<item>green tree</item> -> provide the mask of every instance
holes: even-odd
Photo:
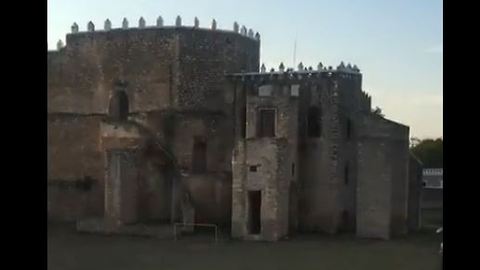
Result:
[[[441,137],[436,139],[425,139],[420,141],[416,141],[411,148],[412,153],[421,161],[422,161],[425,168],[443,168],[443,141]],[[411,139],[415,141],[414,137]]]

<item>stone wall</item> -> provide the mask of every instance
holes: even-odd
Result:
[[[275,107],[284,91],[280,85],[287,83],[300,85],[297,119],[299,126],[298,132],[286,133],[287,129],[277,127],[277,136],[298,137],[299,147],[295,158],[298,171],[299,203],[295,212],[289,211],[291,216],[298,216],[298,223],[300,231],[335,233],[339,231],[353,231],[357,229],[357,210],[376,200],[375,195],[370,198],[370,187],[365,189],[365,198],[358,199],[359,190],[364,189],[358,187],[359,178],[362,173],[366,172],[363,176],[373,178],[372,186],[381,178],[384,171],[365,172],[366,165],[358,162],[370,162],[370,156],[376,151],[386,151],[385,161],[380,161],[391,167],[387,177],[391,183],[383,188],[389,192],[382,200],[388,200],[385,211],[378,217],[387,227],[384,235],[388,235],[392,232],[400,234],[405,233],[406,215],[406,202],[408,194],[406,179],[408,148],[405,144],[408,140],[408,130],[390,121],[370,117],[371,98],[361,90],[361,74],[336,72],[307,73],[307,71],[291,75],[279,73],[238,74],[233,76],[231,92],[237,101],[234,109],[236,113],[236,121],[241,121],[242,105],[245,99],[246,109],[245,124],[247,143],[244,147],[248,148],[248,140],[256,138],[258,113],[255,109],[260,106]],[[319,137],[308,136],[308,111],[311,106],[320,107],[321,133]],[[272,95],[260,96],[258,86],[272,83],[276,87],[263,89],[264,94],[272,90]],[[241,123],[236,130],[236,136],[241,137]],[[378,222],[369,217],[361,216],[371,222]],[[358,200],[364,200],[363,206],[357,206]],[[359,147],[363,147],[363,158],[359,153]],[[242,156],[248,159],[248,153]],[[245,97],[238,93],[246,93]]]
[[[341,126],[340,109],[340,93],[343,89],[339,88],[336,75],[323,74],[320,78],[304,84],[300,95],[300,132],[301,136],[299,153],[301,198],[299,207],[300,215],[300,227],[301,231],[335,233],[338,229],[340,222],[340,213],[343,207],[341,194],[343,182],[343,165],[344,159],[342,155],[344,150]],[[319,137],[312,137],[308,135],[308,109],[312,106],[316,106],[320,109],[321,133]]]
[[[67,34],[66,47],[48,54],[48,138],[49,218],[71,220],[91,216],[103,216],[105,206],[115,217],[114,203],[103,195],[118,188],[105,182],[106,150],[133,150],[137,161],[135,169],[135,194],[123,194],[135,205],[123,219],[127,222],[136,220],[144,222],[181,219],[181,207],[188,206],[188,220],[206,223],[231,224],[232,236],[254,239],[276,240],[298,227],[301,231],[334,233],[342,230],[351,231],[356,228],[358,235],[385,238],[406,232],[408,187],[408,128],[371,114],[371,97],[361,90],[362,77],[358,69],[341,65],[335,70],[322,68],[318,71],[280,72],[258,72],[260,43],[258,38],[235,32],[184,27],[148,27]],[[262,190],[261,235],[248,235],[246,228],[248,220],[248,190]],[[129,110],[128,119],[115,123],[108,115],[111,98],[117,90],[124,91],[128,98]],[[258,138],[259,108],[275,108],[275,138]],[[311,106],[320,106],[321,136],[308,136],[308,111]],[[194,170],[194,141],[205,140],[206,168],[201,172]],[[91,178],[92,186],[87,189],[71,184],[64,188],[64,183],[76,183]],[[292,95],[294,85],[299,87],[299,96]],[[257,172],[249,171],[252,164],[259,164]],[[188,196],[188,205],[181,203]]]
[[[234,33],[203,30],[191,30],[182,28],[176,31],[179,32],[177,41],[179,46],[178,57],[178,94],[176,98],[176,103],[179,107],[190,110],[206,109],[209,110],[225,110],[229,111],[229,107],[224,107],[220,106],[224,103],[225,79],[225,74],[235,72],[243,71],[247,72],[252,71],[258,71],[259,63],[259,43],[248,38],[240,36]]]
[[[408,209],[408,229],[411,231],[416,231],[420,229],[421,225],[421,211],[420,204],[421,200],[422,182],[422,174],[423,166],[421,162],[417,158],[410,154],[409,168],[409,172]]]
[[[231,174],[227,173],[222,173],[218,174],[212,173],[207,174],[197,175],[191,175],[183,177],[183,182],[191,197],[191,201],[195,208],[196,222],[201,223],[213,223],[227,227],[230,225],[231,219],[232,193],[232,183]]]
[[[361,87],[362,75],[358,74],[354,76],[347,74],[342,76],[338,76],[336,81],[339,89],[339,129],[341,135],[339,141],[340,161],[339,165],[341,209],[339,227],[339,231],[354,232],[356,227],[356,191],[358,175],[358,156],[357,141],[359,121],[362,114],[370,111],[369,103],[364,101]]]
[[[231,236],[235,238],[240,238],[247,234],[247,211],[246,207],[247,201],[247,190],[245,185],[248,167],[246,160],[246,140],[238,140],[237,143],[232,152],[232,203],[231,226]]]
[[[103,187],[95,184],[94,182],[90,188],[88,184],[81,181],[76,182],[56,181],[49,181],[47,189],[47,216],[49,221],[56,222],[73,222],[77,221],[79,217],[84,217],[88,216],[99,217],[103,216],[103,207],[98,207],[99,205],[103,205],[104,191]]]
[[[241,134],[237,133],[237,145],[232,156],[233,176],[232,201],[232,236],[250,240],[264,240],[275,241],[287,235],[290,227],[289,221],[296,223],[295,218],[290,217],[297,211],[289,207],[296,204],[291,202],[291,184],[297,181],[298,169],[293,169],[298,163],[297,155],[298,109],[297,98],[291,96],[291,84],[265,81],[257,83],[247,84],[245,88],[237,88],[238,91],[245,91],[246,99],[239,98],[236,108],[245,108],[246,119],[241,119],[242,109],[237,110],[237,126],[239,130],[245,124],[246,139],[242,138]],[[248,191],[261,191],[261,229],[259,234],[251,234],[248,230],[250,210],[248,196]],[[260,115],[260,109],[274,109],[275,119],[274,129],[275,137],[259,137]],[[242,97],[239,93],[236,97]]]
[[[408,145],[409,131],[407,127],[372,114],[362,118],[359,133],[358,147],[359,169],[357,188],[357,236],[388,239],[392,236],[406,233],[407,223],[408,177],[408,160],[409,156]]]
[[[259,41],[231,32],[187,28],[124,29],[116,29],[109,31],[68,34],[66,47],[57,52],[48,52],[48,112],[67,112],[85,114],[106,113],[112,90],[121,82],[126,83],[125,87],[130,101],[131,112],[146,112],[170,108],[190,110],[195,109],[211,110],[215,111],[224,109],[221,90],[225,80],[224,72],[254,71],[258,70],[259,49]]]
[[[180,169],[188,174],[191,170],[193,141],[195,136],[201,136],[207,139],[207,176],[212,181],[204,183],[210,188],[229,183],[231,168],[230,162],[233,139],[232,108],[225,95],[225,72],[256,71],[258,67],[259,53],[259,41],[234,32],[193,29],[189,27],[165,27],[161,28],[149,28],[113,29],[109,31],[84,32],[67,35],[66,46],[58,51],[48,53],[49,179],[67,180],[90,176],[97,180],[96,186],[104,189],[104,147],[129,148],[132,142],[127,138],[118,141],[119,132],[115,131],[101,139],[100,127],[107,116],[110,100],[114,91],[120,88],[127,93],[129,104],[129,121],[145,129],[140,135],[146,141],[156,138],[168,145],[178,162]],[[140,203],[141,209],[139,219],[165,219],[171,213],[171,176],[161,170],[161,166],[149,164],[139,170]],[[97,192],[99,199],[86,199],[96,210],[95,215],[103,213],[103,192]],[[229,205],[207,216],[217,221],[219,216],[223,217],[231,210]],[[51,195],[49,205],[61,205],[60,197]],[[165,115],[174,115],[172,127],[166,127]],[[212,209],[214,202],[210,202],[206,208]],[[169,134],[165,134],[167,129],[174,130]],[[156,157],[162,159],[161,150]],[[126,127],[123,122],[118,128]],[[191,192],[197,192],[191,186]],[[207,201],[211,198],[201,198]]]
[[[170,96],[173,89],[170,81],[172,65],[175,60],[175,40],[173,32],[144,31],[134,30],[123,31],[115,30],[111,32],[80,33],[67,35],[67,46],[48,59],[48,112],[67,112],[81,114],[106,114],[112,92],[118,82],[128,82],[126,89],[129,99],[131,112],[158,110],[164,109],[170,106]]]
[[[402,141],[390,142],[391,148],[389,152],[390,156],[390,162],[392,162],[392,171],[393,175],[392,180],[392,217],[391,226],[392,236],[398,236],[405,235],[408,229],[407,225],[408,209],[408,197],[409,171],[408,167],[409,163],[409,143],[408,128],[405,139]]]
[[[232,197],[232,236],[238,238],[249,240],[261,240],[274,241],[288,234],[289,210],[289,191],[291,178],[289,176],[289,167],[284,166],[290,160],[288,150],[288,144],[285,139],[281,139],[263,138],[265,139],[257,139],[240,141],[234,159],[234,175]],[[249,212],[248,191],[261,190],[261,229],[260,234],[253,235],[248,232]],[[257,166],[257,171],[253,172],[249,170],[249,166]],[[241,145],[245,144],[245,148]]]
[[[66,114],[50,114],[48,117],[48,149],[47,153],[48,171],[48,180],[58,180],[73,181],[88,176],[98,181],[103,180],[103,163],[99,137],[100,129],[99,116],[81,116]]]
[[[359,158],[359,170],[357,188],[357,209],[356,234],[361,237],[390,239],[391,212],[391,193],[392,183],[391,174],[392,172],[388,160],[386,143],[380,139],[361,139],[358,144]]]
[[[48,141],[47,145],[48,183],[48,215],[50,219],[55,220],[75,221],[79,217],[103,215],[104,183],[104,168],[103,155],[100,147],[99,134],[99,116],[80,116],[68,114],[49,114],[48,119]],[[83,187],[84,182],[87,186]]]

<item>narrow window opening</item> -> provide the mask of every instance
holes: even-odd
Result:
[[[273,109],[262,109],[260,110],[259,133],[259,137],[275,137],[275,110]]]
[[[257,172],[257,166],[249,166],[250,173],[251,172]]]
[[[125,91],[121,90],[116,90],[113,95],[110,101],[109,110],[109,115],[113,120],[120,121],[126,121],[128,117],[129,109],[129,104],[128,97]]]
[[[249,221],[249,233],[252,234],[259,234],[261,231],[261,191],[249,191],[249,212],[250,216]]]
[[[320,137],[321,135],[321,111],[319,107],[315,106],[309,108],[308,112],[307,121],[307,132],[309,137]]]

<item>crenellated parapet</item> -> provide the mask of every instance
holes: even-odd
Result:
[[[123,18],[120,27],[115,28],[109,18],[104,21],[104,27],[100,30],[95,28],[95,24],[91,21],[87,22],[86,31],[80,31],[78,24],[74,22],[71,28],[71,34],[80,34],[90,32],[102,32],[123,30],[136,29],[143,29],[166,28],[188,28],[201,29],[206,30],[206,28],[201,28],[199,19],[195,16],[192,26],[184,25],[180,16],[177,16],[173,25],[165,25],[163,18],[159,16],[156,21],[156,25],[148,25],[145,19],[142,17],[139,18],[137,26],[129,27],[129,22],[127,18]],[[214,31],[234,32],[253,40],[260,41],[260,34],[252,29],[247,30],[246,26],[242,26],[241,29],[237,22],[234,22],[232,30],[223,30],[217,29],[217,21],[213,19],[210,26],[209,30]]]
[[[129,82],[129,98],[136,101],[131,110],[162,110],[166,108],[174,107],[179,110],[212,110],[219,111],[225,109],[219,105],[224,101],[223,84],[226,73],[258,71],[259,64],[260,44],[256,39],[235,32],[222,30],[216,19],[203,22],[200,18],[192,19],[196,26],[185,26],[185,22],[181,17],[173,18],[174,25],[165,22],[164,18],[155,16],[153,21],[140,16],[136,19],[121,18],[116,21],[108,18],[100,25],[89,22],[79,28],[75,22],[72,27],[72,32],[54,46],[54,50],[48,52],[49,78],[49,88],[55,102],[50,103],[53,111],[72,111],[84,113],[103,113],[111,89],[115,89],[114,81],[120,80]],[[80,89],[74,94],[70,94],[69,89]],[[75,103],[80,98],[82,102]]]
[[[337,65],[337,71],[341,71],[347,73],[358,73],[360,72],[359,68],[355,65],[352,66],[349,62],[345,67],[343,60],[338,67]]]
[[[372,100],[370,95],[367,93],[363,91],[362,90],[360,100],[363,110],[370,112],[371,108],[371,104]]]
[[[260,72],[249,72],[229,74],[227,76],[245,81],[246,80],[262,80],[267,77],[271,79],[278,79],[282,80],[286,79],[291,80],[301,80],[307,78],[316,78],[333,77],[347,79],[354,79],[362,76],[359,69],[356,65],[349,64],[345,65],[342,61],[335,70],[332,66],[324,66],[320,61],[316,69],[310,66],[307,69],[301,61],[298,65],[296,70],[292,68],[286,68],[282,61],[276,71],[272,66],[269,70],[263,62],[260,68]]]
[[[57,43],[57,50],[61,50],[64,46],[64,44],[62,40],[59,40]]]

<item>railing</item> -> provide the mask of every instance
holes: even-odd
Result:
[[[181,225],[181,226],[185,227],[186,226],[191,226],[196,227],[194,226],[203,227],[213,227],[215,232],[215,243],[219,242],[218,241],[218,227],[216,224],[212,224],[194,223],[174,223],[173,227],[174,235],[174,239],[176,242],[177,238],[177,226]]]

